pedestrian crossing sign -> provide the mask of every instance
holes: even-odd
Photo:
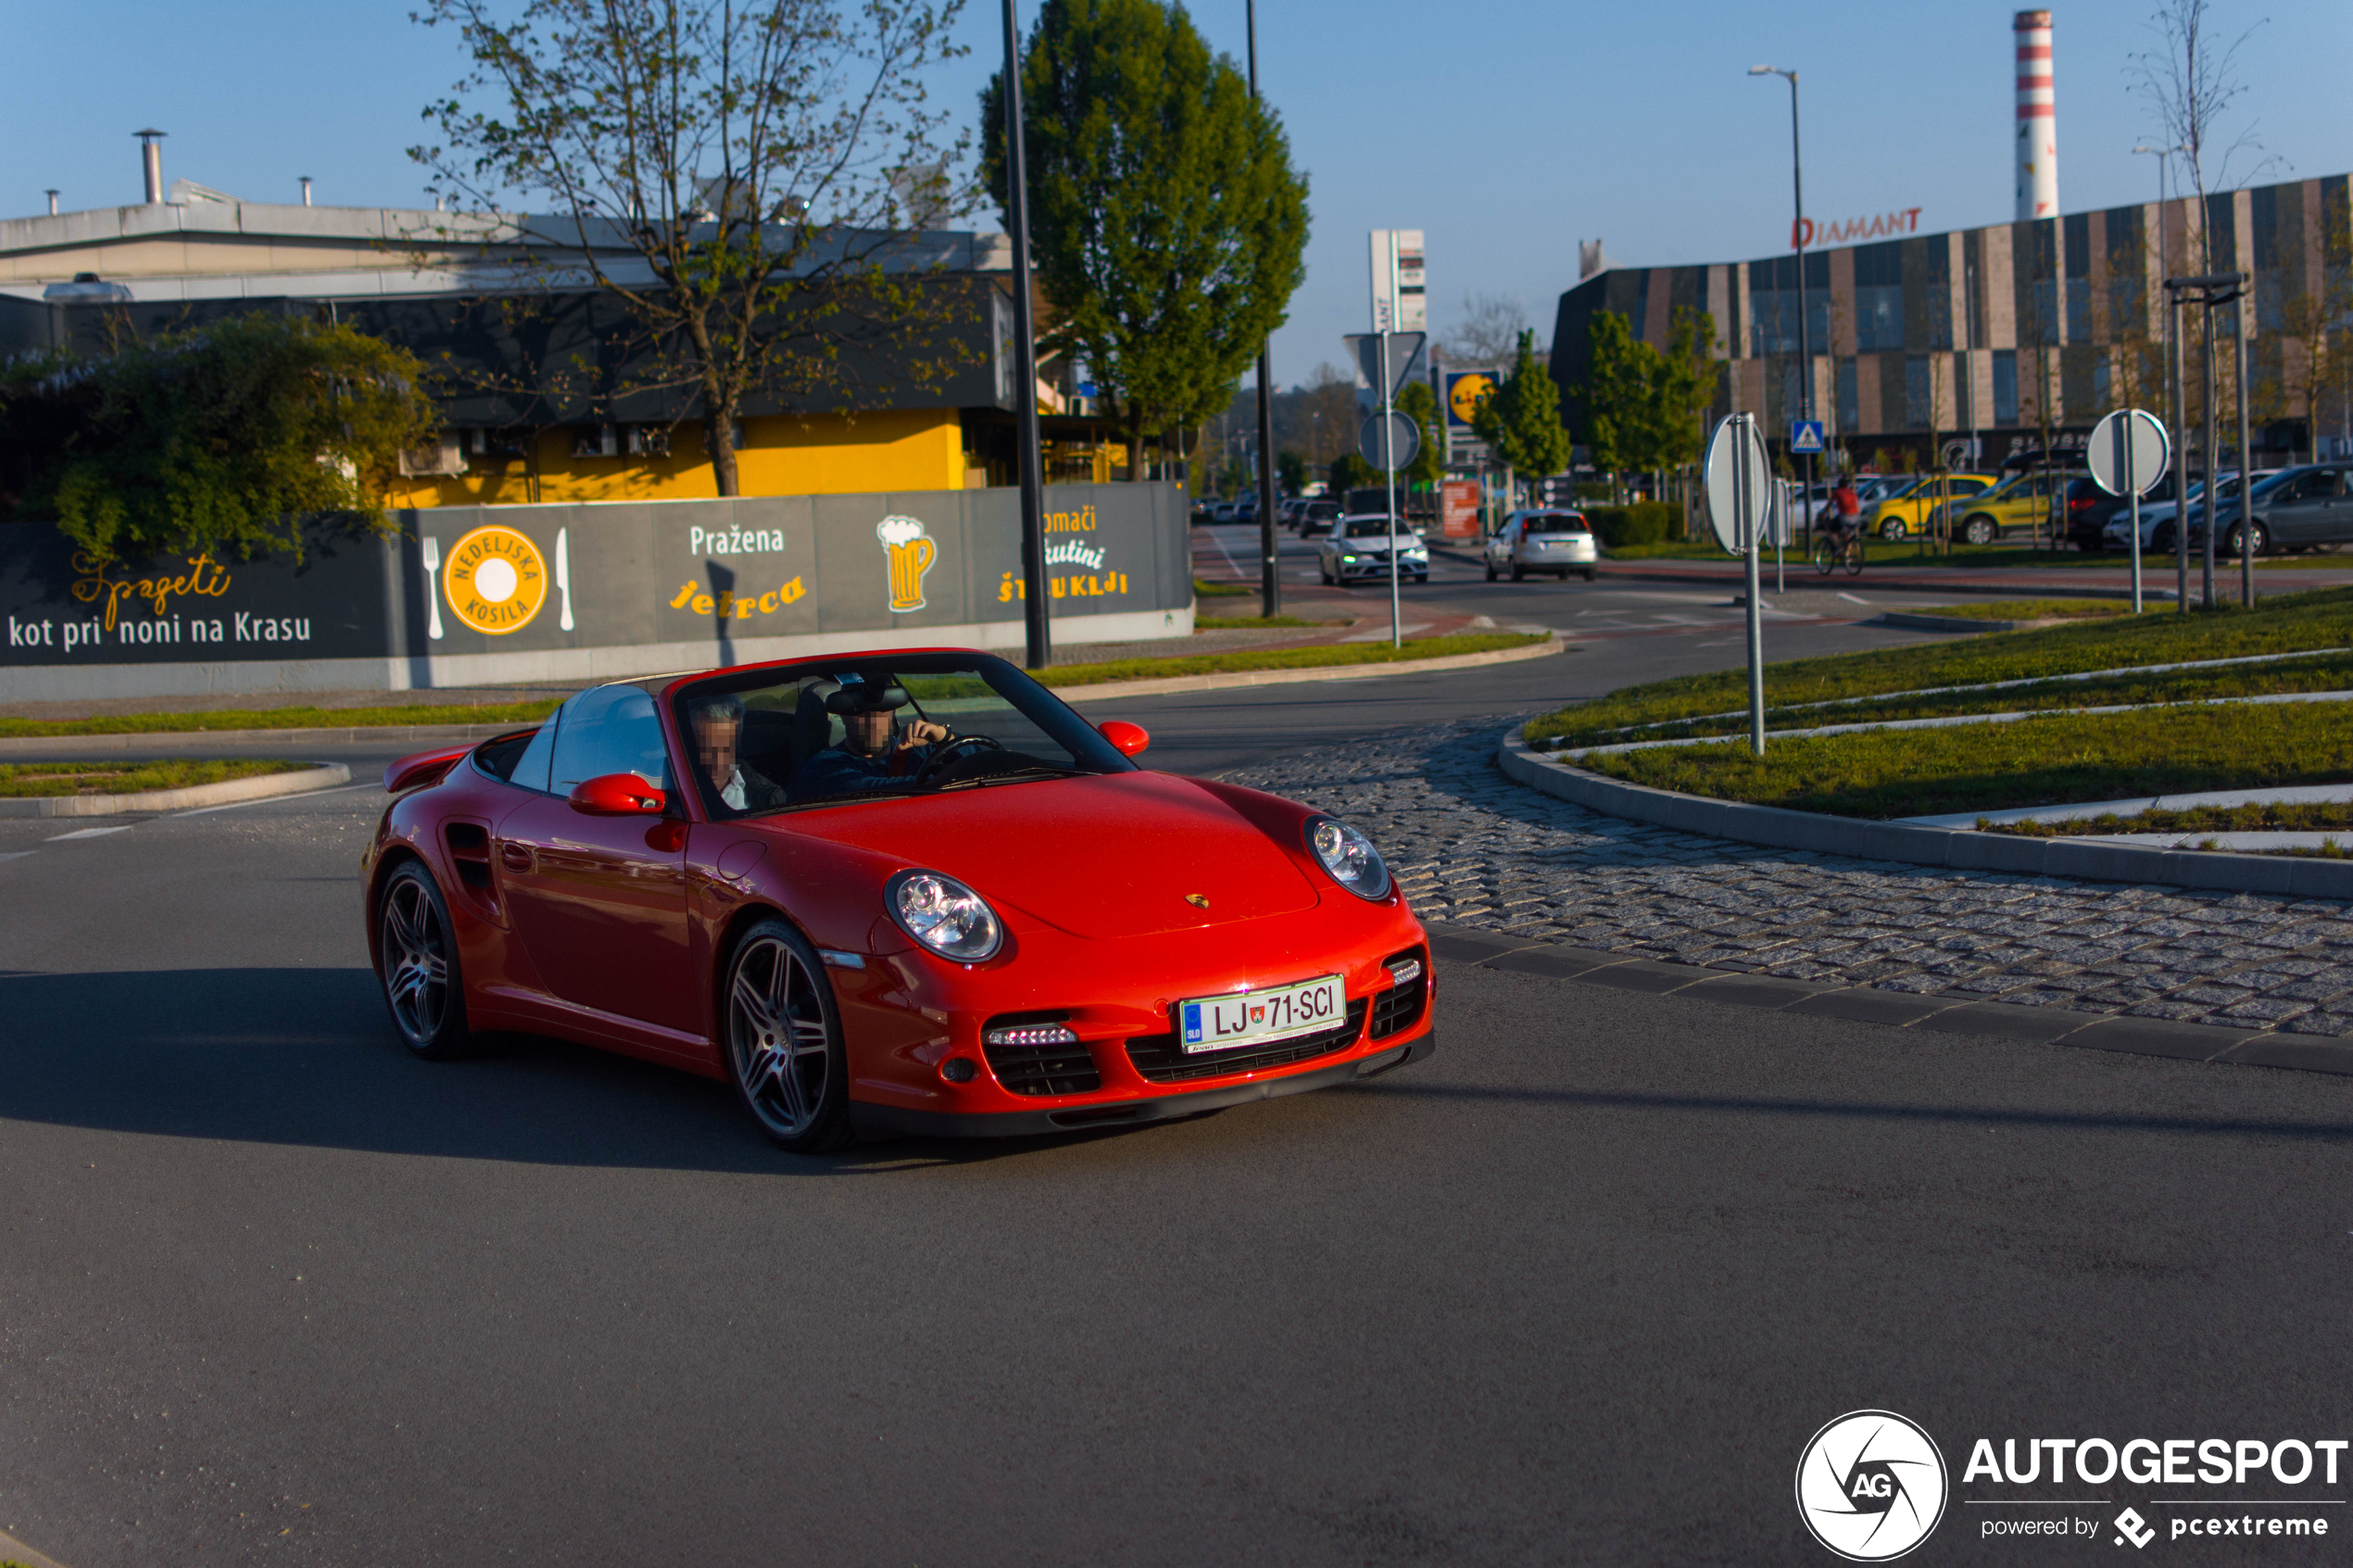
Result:
[[[1824,424],[1818,420],[1792,420],[1790,427],[1790,451],[1794,454],[1819,454],[1824,448]]]

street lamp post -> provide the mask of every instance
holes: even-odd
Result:
[[[1019,455],[1017,476],[1021,490],[1021,553],[1025,598],[1026,667],[1043,670],[1051,661],[1050,595],[1044,556],[1040,431],[1037,397],[1037,368],[1032,301],[1022,99],[1015,0],[1003,0],[1004,67],[1009,221],[1013,231],[1013,297],[1018,369],[1015,391]]]
[[[1794,209],[1792,239],[1796,255],[1798,332],[1800,369],[1800,420],[1811,420],[1813,414],[1813,388],[1805,259],[1805,234],[1802,186],[1798,72],[1759,64],[1748,69],[1751,76],[1774,75],[1786,79],[1792,90],[1793,179]],[[1812,516],[1811,490],[1815,476],[1815,462],[1809,454],[1806,470],[1807,531],[1810,538]]]
[[[1257,367],[1257,416],[1259,448],[1259,516],[1262,556],[1262,615],[1270,619],[1279,613],[1280,598],[1276,508],[1277,481],[1275,473],[1270,341],[1263,341]],[[1249,44],[1249,84],[1254,104],[1258,97],[1254,0],[1246,0]]]

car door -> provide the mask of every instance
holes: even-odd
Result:
[[[2284,546],[2305,546],[2331,540],[2340,509],[2345,506],[2339,472],[2332,469],[2317,469],[2283,482],[2267,496],[2255,501],[2257,511],[2274,543]],[[2237,521],[2236,507],[2226,504],[2221,514],[2226,531]]]
[[[517,933],[538,972],[556,997],[606,1013],[682,1031],[695,1029],[685,872],[686,830],[651,692],[635,684],[592,688],[571,700],[559,714],[547,793],[520,803],[497,824],[498,871]],[[593,816],[573,809],[567,796],[585,778],[632,771],[672,793],[673,810],[662,816]]]

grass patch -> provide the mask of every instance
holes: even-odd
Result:
[[[1651,786],[1730,800],[1869,819],[1969,812],[2191,792],[2337,783],[2353,774],[2353,703],[2141,710],[2106,715],[2056,714],[2007,722],[1773,741],[1763,758],[1753,757],[1744,739],[1590,757],[1588,770]]]
[[[1918,606],[1899,607],[1906,612],[1952,619],[1993,621],[2020,621],[2095,619],[2131,613],[2129,601],[2063,599],[2029,599],[1947,606]]]
[[[1068,687],[1120,681],[1239,671],[1403,662],[1525,646],[1548,641],[1542,636],[1511,633],[1483,633],[1408,640],[1399,648],[1385,643],[1331,645],[1307,647],[1122,660],[1088,665],[1060,666],[1035,673],[1049,687]]]
[[[2050,677],[2089,671],[2353,646],[2353,588],[2332,588],[2277,597],[2248,612],[2232,606],[2186,615],[2169,609],[1937,644],[1768,664],[1764,677],[1768,702],[1782,705],[1831,701],[1924,688]],[[1746,708],[1745,671],[1733,669],[1633,686],[1593,702],[1554,711],[1528,725],[1530,745],[1592,746],[1631,738],[1621,730]],[[2032,706],[2021,692],[1967,694],[1965,710],[2003,710]],[[1817,709],[1803,715],[1804,723],[1838,723],[1857,714]],[[1665,727],[1642,731],[1642,738],[1667,737],[1680,732]],[[1907,708],[1878,716],[1917,716],[1928,710]],[[2159,676],[2169,691],[2189,689]],[[2078,696],[2060,705],[2077,707],[2091,699]],[[2240,695],[2212,689],[2203,695]]]
[[[118,763],[87,761],[0,764],[0,797],[43,797],[124,794],[182,788],[255,776],[301,771],[312,766],[308,762],[274,760],[170,760]]]
[[[1212,583],[1196,577],[1193,581],[1193,587],[1197,597],[1221,597],[1244,596],[1260,593],[1260,587],[1241,583]]]
[[[2154,809],[2127,816],[2111,813],[2057,823],[2034,822],[1979,822],[1979,830],[2031,837],[2081,836],[2084,834],[2264,832],[2321,832],[2353,828],[2353,802],[2320,802],[2316,803],[2251,803],[2235,807],[2203,807],[2177,809]]]
[[[120,715],[74,721],[41,721],[0,717],[0,736],[50,736],[318,728],[391,727],[471,723],[526,725],[541,721],[560,705],[558,698],[464,708],[454,704],[386,706],[333,709],[311,707]]]
[[[1322,627],[1351,624],[1349,620],[1311,620],[1284,615],[1269,617],[1208,617],[1196,615],[1194,623],[1197,630],[1256,629]]]

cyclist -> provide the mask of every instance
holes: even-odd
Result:
[[[1814,553],[1818,569],[1826,574],[1843,559],[1851,575],[1859,571],[1861,562],[1860,537],[1860,502],[1849,480],[1842,475],[1830,495],[1830,513],[1818,529]]]

